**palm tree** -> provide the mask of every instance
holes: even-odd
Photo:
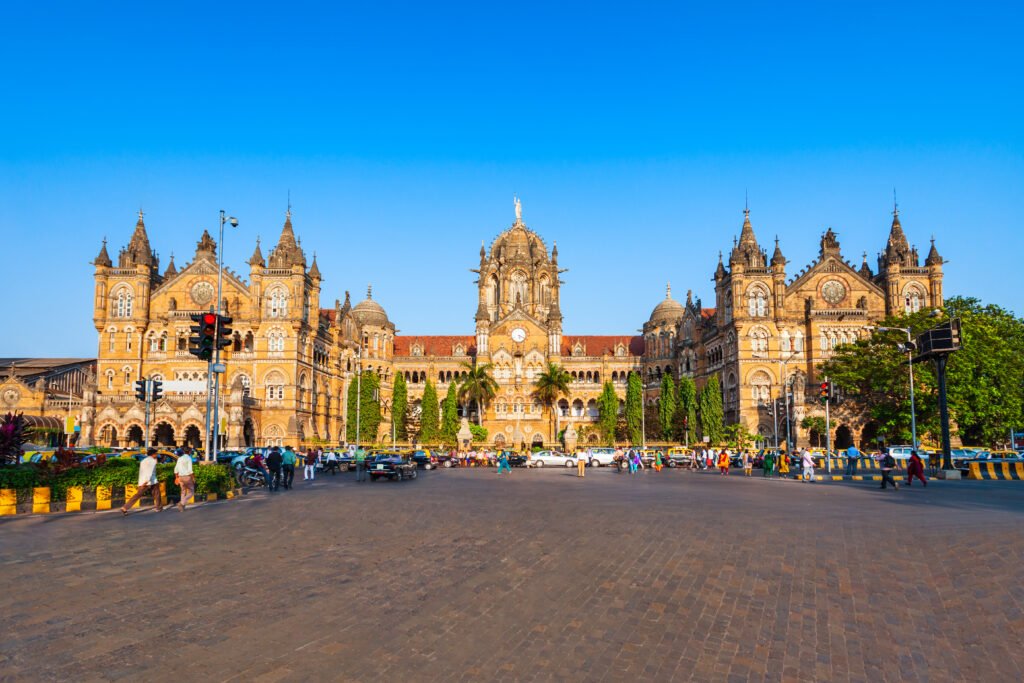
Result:
[[[535,379],[533,396],[553,412],[555,420],[555,426],[554,435],[556,442],[559,428],[558,414],[556,404],[560,397],[569,395],[569,387],[572,380],[571,375],[560,366],[550,361],[548,367]]]
[[[466,369],[466,373],[459,383],[458,394],[460,402],[474,401],[477,405],[478,411],[478,424],[482,426],[482,416],[486,405],[497,394],[498,386],[496,382],[490,374],[492,366],[490,363],[479,365],[469,362],[461,363]]]

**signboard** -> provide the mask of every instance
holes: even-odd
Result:
[[[198,394],[205,394],[207,391],[207,380],[163,380],[163,389],[164,393]]]
[[[75,426],[75,417],[70,415],[66,417],[64,429],[64,433],[68,434],[72,433],[76,431]]]

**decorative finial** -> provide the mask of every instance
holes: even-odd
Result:
[[[745,204],[744,213],[745,217],[748,217],[750,212],[749,207],[749,198],[747,190],[745,188]]]
[[[260,242],[261,240],[259,234],[256,239],[256,246],[258,247],[260,246]]]
[[[515,210],[516,224],[521,223],[521,214],[522,216],[521,202],[518,196],[514,196],[514,206]]]
[[[866,263],[868,254],[866,250],[862,252],[862,257],[864,262]]]
[[[286,216],[290,218],[291,214],[290,188],[287,192],[287,203]]]
[[[140,223],[144,221],[143,220],[144,214],[143,209],[140,204],[140,207],[138,213],[138,220]]]
[[[666,287],[666,299],[671,299],[671,286],[670,282],[667,282]]]
[[[899,212],[896,193],[896,189],[894,186],[893,191],[894,206],[893,213],[894,217],[898,216]]]
[[[367,299],[372,299],[372,284],[368,284],[367,295]]]

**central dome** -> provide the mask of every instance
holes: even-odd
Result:
[[[657,305],[653,310],[649,319],[649,323],[658,323],[671,321],[681,319],[685,313],[685,308],[683,305],[671,298],[671,288],[669,284],[666,291],[666,298]]]
[[[372,299],[372,287],[368,287],[367,298],[357,304],[351,311],[362,324],[381,326],[386,326],[389,322],[385,309],[378,303]]]
[[[513,258],[517,256],[534,258],[539,257],[547,259],[548,255],[546,246],[540,237],[519,221],[511,227],[499,235],[494,241],[491,248],[491,257],[503,256],[507,258]]]

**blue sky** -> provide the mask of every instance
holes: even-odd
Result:
[[[1024,190],[1023,59],[1019,44],[1024,14],[1019,4],[978,2],[948,7],[931,3],[703,3],[362,3],[358,5],[185,3],[150,8],[143,4],[24,3],[5,8],[0,40],[5,102],[0,113],[0,229],[4,237],[8,319],[33,321],[34,335],[7,334],[0,355],[95,355],[90,263],[106,235],[113,253],[129,239],[140,204],[163,265],[172,251],[179,265],[190,259],[203,228],[213,229],[221,207],[242,221],[226,243],[226,263],[243,274],[257,234],[266,248],[278,238],[290,190],[296,230],[323,270],[325,307],[349,290],[360,300],[368,282],[403,334],[472,333],[476,299],[472,273],[480,246],[513,222],[512,194],[522,197],[524,220],[549,243],[557,241],[565,273],[562,306],[567,333],[631,333],[641,326],[671,280],[677,299],[690,289],[710,303],[715,261],[739,230],[747,192],[757,235],[766,248],[777,234],[794,273],[816,256],[820,232],[833,226],[847,258],[858,264],[865,250],[871,263],[887,237],[895,186],[904,229],[924,253],[931,235],[947,260],[946,294],[968,294],[1024,314],[1019,278]]]

